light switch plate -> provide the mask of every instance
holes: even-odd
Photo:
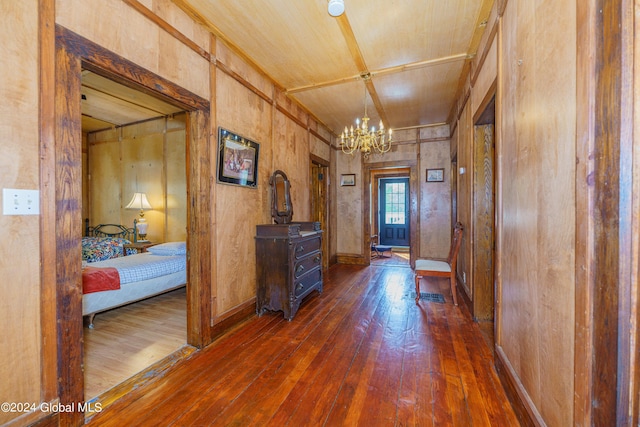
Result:
[[[4,188],[3,191],[3,215],[39,215],[39,190],[8,189]]]

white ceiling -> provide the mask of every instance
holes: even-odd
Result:
[[[302,105],[337,135],[364,112],[365,83],[361,76],[369,73],[366,99],[369,116],[376,125],[381,118],[386,126],[395,129],[444,123],[450,114],[465,62],[475,55],[493,0],[345,0],[345,13],[336,19],[327,13],[328,0],[172,0],[180,7],[200,21],[213,33],[251,60]],[[89,73],[83,79],[83,95],[98,96],[88,78],[94,79],[95,74]],[[162,113],[176,108],[155,100],[150,110]],[[147,107],[145,99],[134,98],[135,105]],[[99,119],[103,112],[87,110],[87,114]],[[124,106],[118,106],[118,111],[124,115],[132,114]]]

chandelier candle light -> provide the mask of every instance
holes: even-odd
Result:
[[[360,123],[360,119],[356,119],[356,127],[345,128],[341,135],[341,143],[342,151],[347,154],[353,154],[358,148],[366,159],[372,152],[382,154],[390,151],[392,139],[392,129],[388,130],[388,140],[385,132],[383,123],[381,119],[379,125],[379,130],[376,131],[375,127],[368,128],[369,117],[367,115],[366,92],[366,83],[364,89],[364,115]],[[366,75],[362,77],[366,82],[370,77]]]
[[[140,219],[133,221],[137,231],[137,236],[141,239],[137,239],[137,241],[146,241],[146,237],[147,233],[148,225],[144,216],[144,209],[152,209],[150,204],[145,193],[136,192],[131,200],[125,209],[139,209],[140,211],[139,215]]]

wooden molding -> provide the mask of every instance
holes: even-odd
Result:
[[[255,297],[254,297],[231,310],[217,317],[211,328],[211,340],[213,341],[223,335],[244,320],[256,315],[256,306]]]
[[[211,63],[212,58],[210,54],[174,27],[154,13],[145,6],[136,0],[121,0],[125,3],[147,18],[163,30],[178,40],[186,46]]]
[[[56,53],[55,70],[42,70],[55,75],[55,211],[52,218],[43,218],[42,222],[55,221],[56,250],[54,254],[48,254],[42,263],[54,263],[56,271],[58,370],[58,391],[61,404],[84,402],[82,327],[82,305],[80,259],[80,238],[82,231],[81,147],[81,70],[86,68],[119,82],[155,96],[189,111],[189,125],[187,129],[187,169],[189,176],[188,237],[189,249],[188,272],[189,277],[188,296],[187,336],[190,345],[201,347],[211,342],[211,277],[212,239],[210,223],[212,191],[211,186],[209,105],[208,101],[122,58],[62,27],[56,25]],[[60,425],[81,425],[84,421],[84,414],[79,412],[65,412],[60,414]],[[43,215],[53,215],[47,211]]]
[[[81,125],[81,59],[67,50],[65,45],[56,43],[55,102],[55,198],[55,238],[56,242],[55,259],[42,259],[43,263],[54,262],[56,266],[57,334],[58,356],[58,395],[61,405],[75,404],[84,400],[83,346],[82,341],[83,330],[82,315],[81,265],[80,259],[82,228],[82,218],[81,203],[82,198]],[[60,421],[62,425],[81,425],[84,421],[84,414],[77,411],[60,413]]]
[[[471,80],[471,87],[475,86],[476,81],[481,70],[484,64],[493,42],[497,34],[498,30],[498,21],[492,12],[491,16],[493,20],[487,23],[487,27],[485,28],[485,32],[486,38],[483,34],[483,41],[487,42],[482,46],[482,50],[479,57],[475,67],[472,71]]]
[[[331,146],[331,142],[324,137],[315,130],[313,129],[309,129],[309,132],[314,136],[326,144],[330,146]]]
[[[632,409],[631,378],[637,375],[637,367],[630,365],[631,336],[629,298],[634,290],[630,274],[634,264],[630,238],[639,231],[633,229],[631,216],[633,209],[632,180],[633,168],[632,113],[633,88],[630,65],[625,63],[631,55],[629,51],[633,45],[633,29],[629,29],[628,7],[626,0],[590,0],[578,5],[578,50],[577,101],[578,111],[576,151],[579,161],[586,163],[576,168],[577,207],[576,214],[576,322],[574,416],[576,424],[589,425],[630,425],[629,414]]]
[[[40,71],[39,75],[40,137],[40,237],[40,259],[56,260],[55,220],[56,216],[55,195],[55,144],[55,98],[50,94],[55,85],[55,74],[45,71],[55,69],[55,2],[39,0]],[[56,262],[41,262],[40,295],[42,363],[41,376],[42,383],[41,392],[41,399],[46,402],[58,397],[57,369],[56,288]]]
[[[136,64],[113,53],[63,27],[56,25],[56,44],[65,45],[68,52],[80,58],[82,62],[82,67],[129,87],[132,87],[145,93],[156,97],[190,111],[198,109],[209,109],[209,101],[194,94],[166,79],[156,75],[140,67]],[[139,70],[135,73],[131,73],[130,70]],[[130,74],[130,77],[123,77],[124,74]]]
[[[365,259],[365,257],[361,255],[351,254],[336,254],[336,262],[340,264],[361,265],[368,265],[368,263]]]
[[[494,362],[498,376],[499,377],[516,415],[523,427],[533,427],[546,426],[546,424],[536,409],[534,404],[526,392],[515,371],[508,361],[508,357],[504,353],[502,347],[496,345],[495,350],[495,358]]]

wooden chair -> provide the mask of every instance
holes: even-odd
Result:
[[[463,228],[462,224],[459,222],[455,224],[453,238],[448,257],[446,261],[442,261],[426,259],[417,259],[415,265],[415,274],[416,304],[418,304],[420,299],[420,279],[423,277],[449,277],[454,305],[457,306],[456,287],[456,265],[459,248],[461,243]]]
[[[386,252],[392,252],[392,246],[384,245],[379,245],[378,236],[379,235],[372,235],[371,238],[371,257],[374,258],[379,257],[377,256],[383,257],[387,257],[383,255]]]

